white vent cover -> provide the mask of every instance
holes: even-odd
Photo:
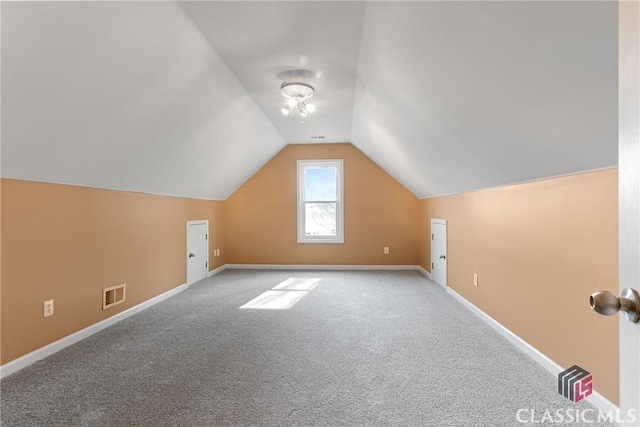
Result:
[[[103,289],[103,310],[124,302],[125,300],[126,283],[124,283],[119,285],[108,288]]]

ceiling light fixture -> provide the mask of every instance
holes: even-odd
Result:
[[[309,84],[297,82],[284,82],[281,86],[281,94],[287,99],[286,104],[282,107],[281,111],[283,115],[289,115],[290,113],[297,112],[301,117],[305,117],[310,113],[315,111],[316,109],[315,105],[307,101],[314,95],[314,88]]]

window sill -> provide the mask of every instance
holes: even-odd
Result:
[[[298,238],[297,243],[302,244],[343,244],[345,239],[341,238],[302,238],[304,239]]]

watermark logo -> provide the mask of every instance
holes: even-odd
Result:
[[[593,390],[592,380],[593,380],[592,374],[577,365],[573,365],[573,366],[560,373],[558,376],[558,392],[573,402],[578,402],[592,394]]]
[[[595,424],[599,425],[613,423],[638,426],[637,422],[638,418],[635,409],[630,409],[624,413],[619,410],[610,410],[607,412],[589,408],[585,409],[575,406],[567,408],[548,409],[532,408],[520,408],[516,413],[516,419],[519,424],[553,425],[560,425],[565,424],[570,425],[575,423],[582,426],[590,424]]]

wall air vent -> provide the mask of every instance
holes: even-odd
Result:
[[[113,306],[121,303],[125,301],[125,297],[126,283],[124,283],[119,285],[108,288],[103,289],[103,300],[102,298],[103,306],[103,310],[109,308]]]

